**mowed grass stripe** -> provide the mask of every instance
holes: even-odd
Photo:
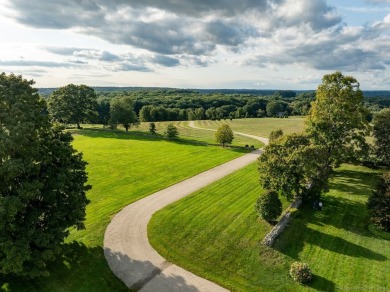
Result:
[[[230,289],[236,289],[240,287],[246,290],[254,287],[247,278],[248,272],[252,275],[251,267],[260,265],[254,258],[259,259],[259,241],[272,227],[258,219],[254,207],[255,200],[263,192],[258,183],[257,165],[255,163],[240,170],[212,185],[156,213],[149,225],[149,237],[152,244],[163,256],[177,264],[189,269]],[[288,206],[288,202],[284,201],[284,207]],[[241,252],[241,256],[237,256]]]
[[[257,118],[239,119],[215,121],[207,120],[195,121],[195,125],[199,127],[207,128],[212,129],[217,129],[221,124],[225,123],[229,125],[233,130],[233,131],[240,132],[268,138],[271,132],[277,130],[282,129],[285,134],[298,133],[303,131],[304,125],[304,117],[294,117],[296,116],[288,118]]]
[[[169,123],[173,123],[178,129],[179,133],[179,137],[184,137],[184,139],[188,139],[211,144],[216,144],[215,133],[216,132],[205,130],[191,128],[188,121],[177,121],[173,122],[155,122],[157,133],[162,136],[166,128]],[[243,147],[246,145],[250,146],[252,145],[256,148],[260,148],[264,146],[264,144],[258,140],[247,137],[244,137],[236,134],[232,144],[233,147]],[[145,122],[140,125],[137,129],[143,132],[149,132],[149,122]]]
[[[377,237],[367,230],[368,221],[365,203],[377,180],[377,173],[364,167],[345,165],[335,173],[330,192],[323,197],[324,209],[320,212],[313,212],[312,207],[308,205],[302,208],[276,243],[274,249],[262,246],[259,242],[270,229],[268,224],[258,219],[254,210],[254,202],[262,191],[259,186],[256,165],[251,165],[178,202],[155,214],[149,226],[149,237],[152,244],[159,252],[169,260],[234,291],[298,291],[313,290],[328,291],[341,290],[388,291],[390,280],[390,241]],[[288,275],[289,266],[294,261],[308,262],[315,275],[313,282],[308,286],[297,285]]]
[[[123,207],[139,199],[189,177],[239,156],[240,154],[229,150],[205,145],[183,144],[145,137],[130,133],[116,133],[112,135],[105,133],[109,137],[99,137],[99,132],[85,130],[75,137],[74,146],[84,153],[84,159],[89,162],[87,169],[89,176],[89,182],[94,188],[87,194],[91,201],[87,208],[86,230],[72,233],[69,240],[77,239],[81,235],[85,243],[96,245],[101,245],[105,228],[112,217]]]

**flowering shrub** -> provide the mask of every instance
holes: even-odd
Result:
[[[290,276],[296,281],[300,283],[306,283],[312,280],[312,273],[308,265],[308,264],[300,262],[295,262],[291,265],[290,270]]]

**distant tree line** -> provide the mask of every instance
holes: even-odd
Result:
[[[315,92],[306,92],[298,95],[294,92],[290,91],[276,91],[273,95],[267,96],[259,96],[247,94],[231,94],[215,93],[203,94],[195,91],[185,90],[142,90],[144,91],[104,92],[98,93],[98,123],[107,124],[109,120],[110,108],[110,104],[111,100],[119,96],[126,96],[133,100],[135,113],[139,116],[139,120],[143,122],[170,121],[195,120],[207,119],[212,120],[244,118],[279,117],[287,117],[291,115],[306,115],[310,108],[310,103],[314,100]]]

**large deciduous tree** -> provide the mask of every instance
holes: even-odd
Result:
[[[112,99],[110,105],[110,118],[109,122],[112,127],[116,128],[118,124],[122,124],[127,133],[131,126],[140,124],[138,118],[134,110],[134,106],[133,102],[131,98],[127,96],[123,96]]]
[[[271,143],[264,148],[264,152],[259,158],[259,162],[260,182],[265,189],[277,191],[289,199],[296,198],[301,198],[307,196],[309,191],[314,192],[313,186],[320,187],[326,190],[327,186],[326,171],[322,166],[324,164],[326,155],[324,148],[312,144],[308,136],[300,134],[293,134],[282,137]]]
[[[50,97],[48,104],[50,112],[55,121],[67,124],[76,124],[78,129],[80,128],[80,124],[83,123],[95,122],[98,117],[97,109],[98,109],[97,97],[94,89],[85,85],[76,85],[70,84],[54,91]]]
[[[224,147],[227,145],[225,144],[231,144],[234,138],[234,134],[229,125],[225,124],[223,124],[218,128],[216,134],[215,132],[216,141]]]
[[[84,228],[85,210],[88,201],[85,193],[91,187],[84,185],[87,181],[86,164],[82,159],[82,155],[72,148],[71,142],[72,138],[70,134],[62,131],[60,127],[52,125],[46,111],[46,103],[40,99],[36,89],[32,88],[33,81],[28,81],[19,76],[2,73],[0,77],[0,274],[8,274],[28,276],[33,277],[47,274],[47,263],[53,260],[61,251],[62,243],[69,233],[69,228],[74,227],[78,229]]]
[[[373,131],[375,139],[375,149],[376,155],[381,163],[386,165],[390,165],[390,108],[386,108],[377,113],[374,118],[373,125]]]
[[[265,152],[259,159],[260,176],[263,187],[267,189],[280,191],[287,197],[296,197],[312,194],[318,195],[322,191],[328,191],[328,181],[334,167],[338,167],[341,163],[361,158],[367,154],[369,149],[365,139],[369,129],[366,117],[367,112],[363,106],[363,95],[355,78],[343,75],[339,72],[323,76],[323,82],[319,86],[306,125],[306,133],[302,135],[292,135],[274,140],[265,148]]]
[[[364,137],[368,134],[369,126],[366,119],[367,111],[364,107],[363,102],[363,94],[356,79],[350,76],[344,76],[340,71],[335,73],[323,76],[322,82],[318,87],[316,94],[316,99],[313,103],[308,117],[306,130],[313,140],[316,145],[325,146],[327,154],[327,163],[326,167],[339,167],[341,163],[352,160],[362,156],[367,155],[369,148]]]

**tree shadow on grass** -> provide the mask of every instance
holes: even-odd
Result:
[[[118,130],[104,129],[81,129],[83,130],[72,131],[72,135],[80,135],[92,138],[97,138],[116,139],[125,140],[148,141],[168,141],[174,143],[186,145],[199,146],[206,146],[211,145],[206,142],[191,139],[183,138],[179,138],[171,140],[167,140],[163,135],[157,133],[153,134],[145,132],[132,130],[128,132]]]
[[[331,292],[336,291],[336,287],[335,283],[325,278],[315,274],[313,274],[313,278],[311,282],[306,285],[318,291],[324,291]]]
[[[75,241],[64,245],[62,255],[58,257],[56,261],[48,264],[48,269],[51,274],[47,277],[39,277],[32,279],[22,277],[8,276],[0,278],[0,287],[5,284],[7,291],[97,291],[128,291],[128,288],[120,281],[114,275],[109,268],[106,262],[102,247],[88,247],[81,243]]]
[[[358,171],[348,170],[338,170],[333,174],[333,178],[330,184],[330,188],[347,194],[356,195],[365,195],[369,196],[374,188],[379,178],[380,174],[369,172]]]
[[[81,243],[77,242],[74,242],[64,245],[64,250],[62,255],[54,262],[49,264],[50,275],[47,277],[40,277],[32,279],[22,277],[10,276],[0,276],[0,291],[67,291],[93,291],[97,292],[104,291],[129,291],[125,284],[115,276],[108,266],[107,261],[104,255],[103,248],[99,247],[88,247]],[[159,268],[155,267],[149,262],[138,261],[130,259],[126,256],[118,253],[111,253],[122,265],[136,267],[141,278],[143,277],[142,272],[147,271],[153,271],[152,278],[156,277],[162,287],[168,287],[170,291],[185,291],[194,292],[198,291],[195,287],[187,284],[183,278],[176,276],[168,277],[162,274]],[[145,286],[151,291],[159,291],[158,287],[154,287],[152,282],[148,282],[149,278],[144,282],[140,281],[129,290],[136,291]]]
[[[313,212],[310,206],[303,206],[302,213],[309,222],[318,225],[330,225],[339,229],[343,229],[364,236],[375,237],[372,233],[368,231],[367,226],[369,222],[369,217],[365,201],[375,187],[380,174],[369,172],[346,170],[339,170],[335,172],[334,177],[330,184],[330,188],[335,195],[326,195],[321,198],[323,205],[323,210],[319,212]],[[361,196],[354,201],[353,196]]]
[[[149,261],[140,261],[129,258],[128,256],[118,252],[112,252],[110,249],[106,248],[104,252],[108,261],[113,268],[114,272],[131,290],[138,291],[142,289],[146,291],[170,291],[193,292],[198,292],[199,290],[194,286],[187,283],[183,277],[176,275],[166,276],[163,271],[173,265],[168,262],[164,262],[161,267],[157,267]]]

